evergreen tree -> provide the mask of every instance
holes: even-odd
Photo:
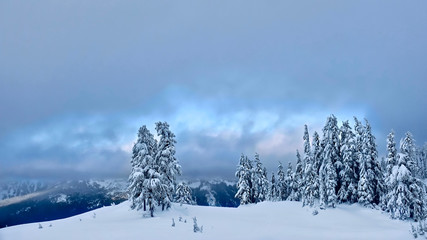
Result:
[[[292,191],[288,199],[292,201],[301,201],[304,187],[303,178],[304,173],[303,164],[299,151],[297,149],[296,154],[297,159],[296,168],[293,177],[292,187]]]
[[[387,139],[387,154],[385,171],[384,175],[385,183],[385,192],[386,190],[385,196],[383,199],[385,208],[388,209],[388,205],[391,199],[391,194],[396,186],[396,176],[393,176],[393,168],[398,165],[397,164],[397,154],[396,145],[394,137],[394,132],[392,131],[388,134]]]
[[[242,154],[240,158],[239,164],[235,175],[238,177],[238,181],[237,186],[238,190],[235,196],[236,198],[240,199],[240,204],[245,204],[254,203],[254,192],[252,182],[252,176],[253,178],[252,170],[252,166],[251,162],[248,157]]]
[[[292,200],[291,197],[292,199],[293,184],[294,183],[293,176],[294,176],[292,168],[292,163],[290,162],[289,161],[288,166],[285,179],[285,184],[284,182],[286,200]]]
[[[322,145],[324,146],[322,154],[322,164],[319,175],[321,183],[320,184],[321,188],[320,195],[321,193],[320,199],[321,207],[335,207],[337,200],[336,189],[339,189],[338,182],[339,182],[337,173],[338,169],[342,169],[342,164],[339,158],[339,150],[338,152],[339,143],[338,139],[337,122],[336,118],[333,114],[332,116],[328,117],[327,122],[323,130],[323,134]]]
[[[262,189],[261,191],[263,195],[262,194],[262,199],[260,195],[260,197],[261,201],[265,201],[269,199],[269,195],[270,183],[267,176],[267,170],[265,166],[263,169],[263,173],[262,180],[260,181],[264,182],[262,184]]]
[[[304,159],[305,165],[304,176],[304,180],[305,186],[303,192],[303,206],[307,205],[312,206],[314,205],[314,200],[318,193],[318,179],[317,170],[315,166],[310,146],[310,140],[307,125],[305,125],[303,140],[304,140]]]
[[[340,133],[340,151],[342,155],[342,159],[343,165],[340,172],[341,184],[340,188],[338,192],[338,198],[339,202],[348,202],[353,203],[357,201],[357,192],[358,178],[357,173],[358,169],[357,162],[357,157],[355,151],[355,134],[353,133],[348,121],[344,121]]]
[[[323,176],[324,176],[325,191],[326,197],[323,198],[326,200],[326,204],[324,204],[325,206],[334,208],[336,205],[337,200],[337,196],[335,191],[337,183],[337,177],[336,170],[332,162],[331,158],[326,158],[325,161],[324,172]],[[324,150],[328,151],[328,147]],[[325,154],[326,157],[329,154]]]
[[[355,151],[358,155],[361,151],[362,145],[362,137],[364,130],[364,128],[361,122],[355,117],[354,118],[355,124],[354,128],[355,132]]]
[[[326,209],[328,203],[328,199],[326,183],[327,175],[326,166],[326,162],[322,162],[322,165],[320,166],[319,173],[319,205],[320,209]]]
[[[387,179],[387,185],[390,189],[387,195],[387,209],[393,218],[404,219],[412,218],[418,221],[425,219],[426,215],[426,201],[425,199],[426,195],[424,183],[418,179],[414,175],[411,171],[417,170],[414,167],[414,157],[413,153],[414,147],[414,142],[410,133],[407,133],[405,137],[400,144],[400,149],[401,153],[399,153],[397,158],[398,160],[396,165],[392,169],[391,173]]]
[[[286,200],[287,196],[286,193],[287,191],[285,183],[285,173],[281,162],[279,162],[277,176],[277,181],[276,183],[278,195],[278,200],[282,201]]]
[[[377,159],[378,154],[376,149],[375,138],[372,134],[370,125],[367,120],[365,120],[366,124],[363,131],[361,142],[361,152],[359,153],[360,175],[358,186],[358,202],[366,206],[371,206],[372,204],[376,204],[380,203],[380,199],[383,193],[383,180],[381,170],[379,163]]]
[[[253,174],[253,183],[254,187],[253,188],[254,194],[254,198],[255,202],[261,202],[266,200],[268,191],[268,180],[266,174],[266,169],[264,168],[263,167],[261,162],[259,158],[259,154],[257,153],[256,152],[255,156]]]
[[[396,164],[397,162],[396,157],[397,159],[397,154],[396,145],[394,137],[394,131],[391,131],[387,137],[387,154],[386,165],[387,175],[389,175],[392,173],[392,169]]]
[[[181,175],[181,167],[178,162],[175,156],[175,142],[176,144],[175,135],[170,131],[168,122],[157,122],[156,127],[157,135],[160,136],[160,140],[158,146],[157,152],[155,157],[155,161],[159,169],[160,176],[161,180],[160,190],[158,193],[157,199],[158,203],[162,206],[162,210],[170,207],[171,200],[174,193],[176,182],[176,177]]]
[[[422,180],[423,179],[427,178],[427,143],[425,143],[424,146],[419,148],[418,151],[418,162],[419,176]]]
[[[176,186],[176,194],[175,192],[176,198],[176,202],[179,203],[181,204],[179,205],[185,204],[195,205],[195,202],[192,197],[192,192],[190,187],[186,184],[182,182]]]
[[[415,142],[411,133],[407,132],[404,137],[400,142],[400,147],[401,153],[405,156],[406,160],[406,164],[409,171],[411,172],[412,176],[415,176],[415,172],[417,171],[415,151]]]
[[[278,199],[278,190],[274,172],[273,172],[271,177],[270,188],[269,197],[270,201],[277,201]]]
[[[131,209],[143,209],[145,212],[147,203],[151,212],[154,212],[154,202],[150,200],[154,199],[156,191],[160,181],[158,171],[153,158],[156,152],[157,144],[153,136],[144,124],[140,129],[139,128],[137,141],[134,145],[132,151],[131,168],[131,173],[129,177],[129,185],[128,189],[131,203]]]
[[[320,196],[320,189],[319,191],[320,185],[320,168],[322,164],[322,151],[323,151],[318,133],[315,131],[313,135],[313,139],[312,143],[313,155],[312,153],[313,159],[313,168],[315,171],[316,179],[316,185],[313,186],[315,194],[314,196],[317,200]]]
[[[307,125],[304,125],[304,133],[303,137],[304,147],[304,156],[305,162],[306,162],[310,161],[307,159],[311,158],[311,152],[310,141],[308,129]]]
[[[421,147],[415,146],[416,166],[417,170],[416,175],[417,178],[423,179],[425,174],[425,162],[423,156],[423,150]]]

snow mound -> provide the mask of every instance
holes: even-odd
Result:
[[[347,239],[383,239],[392,240],[411,239],[410,224],[407,222],[389,219],[388,215],[377,210],[360,207],[359,205],[340,205],[335,209],[321,210],[317,215],[313,215],[314,208],[302,208],[300,202],[266,202],[253,205],[247,205],[234,208],[206,207],[174,204],[170,210],[163,212],[158,212],[154,218],[143,216],[142,212],[131,210],[127,201],[121,204],[102,208],[65,219],[41,223],[42,228],[39,228],[39,223],[21,225],[0,229],[0,239],[5,240],[12,239],[16,240],[35,239],[51,240],[62,239],[101,239],[105,240],[114,239],[234,239],[314,239],[318,240]],[[195,233],[193,227],[193,217],[197,218],[198,226],[204,231]],[[175,226],[171,225],[174,218]]]

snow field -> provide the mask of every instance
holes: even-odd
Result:
[[[106,240],[119,239],[234,239],[314,239],[318,240],[347,239],[372,239],[403,240],[412,239],[409,222],[393,220],[386,213],[354,205],[340,205],[335,209],[319,210],[319,214],[314,217],[312,208],[302,208],[300,202],[265,202],[254,205],[247,205],[236,208],[228,208],[195,206],[174,204],[170,210],[163,212],[158,212],[154,218],[143,217],[141,212],[130,210],[130,204],[128,201],[115,206],[106,207],[65,219],[41,223],[44,228],[38,229],[38,223],[27,224],[0,229],[0,240],[22,240],[29,239],[34,240],[41,239],[45,240],[98,239]],[[193,217],[197,217],[199,227],[203,226],[203,233],[193,233]],[[172,227],[172,217],[175,221],[175,227]],[[182,223],[178,220],[182,216]]]

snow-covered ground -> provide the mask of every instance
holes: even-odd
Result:
[[[300,202],[266,202],[253,205],[241,206],[238,208],[204,207],[203,206],[175,205],[168,211],[159,212],[155,218],[143,217],[141,212],[130,210],[128,201],[118,205],[102,208],[65,219],[41,223],[43,228],[39,229],[39,223],[27,224],[0,229],[0,240],[40,239],[47,240],[101,239],[103,240],[114,239],[217,239],[309,239],[324,240],[339,239],[385,239],[389,240],[396,239],[403,240],[412,239],[409,222],[391,220],[388,215],[377,210],[368,209],[355,205],[340,205],[335,209],[319,210],[319,215],[312,215],[313,209],[307,208],[302,208]],[[203,226],[203,233],[193,233],[193,217],[197,217],[199,226]],[[172,217],[176,225],[172,228]]]

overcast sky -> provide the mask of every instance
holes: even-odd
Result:
[[[251,156],[257,151],[271,172],[279,162],[295,161],[295,149],[302,149],[303,125],[308,124],[311,135],[321,129],[328,115],[335,114],[340,122],[354,117],[369,119],[375,134],[380,154],[385,152],[385,137],[392,128],[399,140],[406,131],[411,131],[420,146],[427,140],[427,95],[427,1],[420,1],[147,1],[120,1],[100,0],[64,1],[48,0],[34,1],[0,0],[0,179],[19,178],[53,178],[128,177],[130,166],[130,152],[140,125],[146,125],[154,133],[155,121],[167,121],[177,137],[177,156],[183,168],[183,177],[233,177],[241,152]]]

